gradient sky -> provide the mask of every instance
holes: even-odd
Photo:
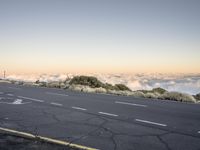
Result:
[[[23,73],[55,73],[84,72],[121,73],[149,72],[172,73],[200,73],[200,0],[194,0],[120,0],[44,0],[0,0],[0,70],[7,70],[7,72],[19,74]]]

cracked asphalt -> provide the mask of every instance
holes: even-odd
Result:
[[[200,150],[200,104],[191,104],[167,101],[153,100],[129,97],[117,96],[98,94],[92,94],[76,92],[65,90],[34,87],[21,86],[5,83],[0,83],[0,127],[8,128],[33,134],[66,141],[103,150],[158,150]]]
[[[11,135],[0,133],[0,149],[3,150],[35,150],[67,150],[76,150],[71,148],[49,143],[37,140],[33,140],[24,138]]]

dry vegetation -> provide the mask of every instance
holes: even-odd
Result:
[[[168,92],[167,90],[160,88],[155,88],[151,90],[143,90],[133,91],[125,85],[121,84],[117,84],[113,85],[108,83],[103,83],[96,78],[97,77],[87,76],[76,76],[71,79],[66,79],[65,81],[61,82],[55,82],[57,81],[51,82],[42,82],[38,80],[37,81],[33,83],[29,82],[15,81],[9,81],[9,82],[20,85],[33,86],[37,86],[53,88],[58,88],[67,89],[71,90],[76,91],[91,93],[101,93],[118,95],[129,96],[137,97],[141,98],[145,98],[165,100],[170,100],[184,102],[194,102],[192,103],[200,102],[200,93],[196,95],[193,96],[188,94],[177,92]]]

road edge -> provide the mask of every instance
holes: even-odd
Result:
[[[99,150],[94,148],[93,148],[77,144],[75,144],[65,141],[55,139],[46,137],[40,136],[37,135],[37,136],[30,133],[23,132],[11,129],[0,127],[0,131],[1,131],[8,134],[13,135],[20,137],[31,139],[44,141],[45,142],[59,145],[66,146],[73,148],[75,148],[81,150]]]

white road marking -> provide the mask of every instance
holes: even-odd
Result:
[[[21,104],[26,104],[31,102],[28,102],[22,103],[23,100],[19,99],[17,99],[11,104],[18,104],[16,105]]]
[[[15,96],[12,94],[6,94],[9,96]]]
[[[20,88],[12,87],[8,87],[8,88],[18,90],[22,89]]]
[[[15,104],[22,104],[22,100],[21,99],[17,99],[12,103]]]
[[[103,112],[97,112],[100,114],[111,116],[117,117],[119,115],[109,113]]]
[[[161,126],[166,127],[168,125],[164,124],[158,123],[145,120],[137,119],[135,119],[136,121],[150,124]]]
[[[79,107],[77,107],[73,106],[72,108],[74,109],[86,111],[87,109]]]
[[[8,102],[0,102],[1,103],[7,104],[18,105],[30,103],[31,102],[28,102],[22,103],[23,100],[19,99],[15,99],[17,100],[13,100],[15,101],[10,103]]]
[[[147,107],[147,105],[144,105],[132,103],[123,102],[117,101],[114,103],[127,105],[136,106],[143,107]]]
[[[200,134],[200,131],[197,132]]]
[[[44,100],[41,100],[32,98],[21,96],[17,96],[20,98],[29,100],[39,102],[44,102]]]
[[[62,104],[58,103],[51,102],[53,103],[50,104],[58,106],[64,106]]]
[[[67,96],[69,95],[57,93],[47,92],[45,93],[51,95],[63,96]]]

